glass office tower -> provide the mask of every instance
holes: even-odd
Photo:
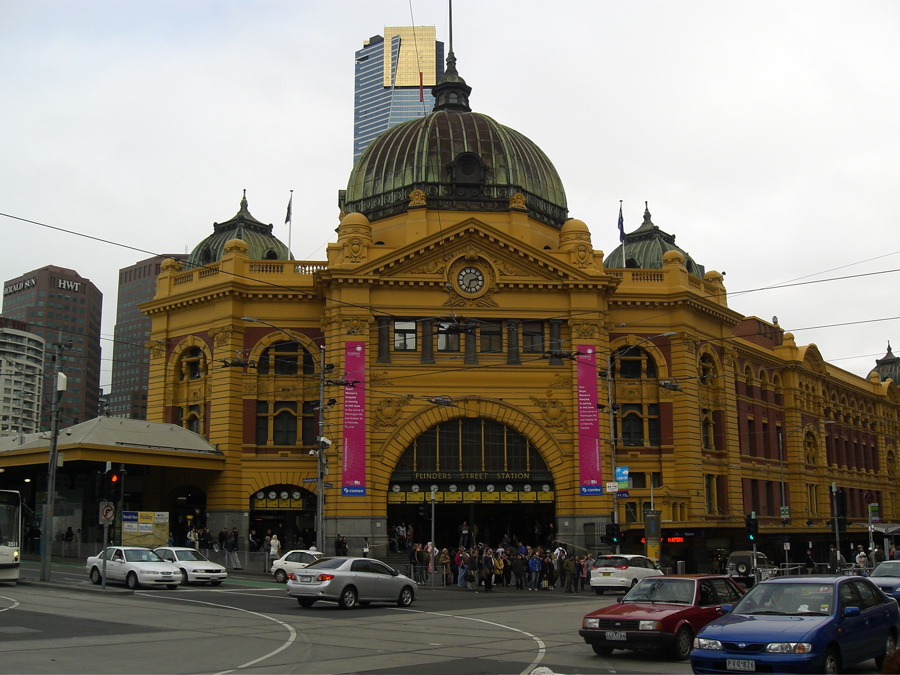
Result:
[[[434,101],[430,90],[443,74],[444,66],[443,43],[435,40],[435,26],[417,26],[413,27],[385,27],[384,34],[371,37],[356,54],[354,106],[354,162],[359,157],[371,141],[387,129],[402,122],[426,115],[433,109]]]

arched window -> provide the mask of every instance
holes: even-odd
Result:
[[[613,377],[617,376],[623,379],[656,379],[658,375],[655,361],[649,353],[642,349],[632,346],[625,346],[616,350],[613,356]]]
[[[180,380],[201,378],[206,371],[206,358],[203,351],[200,347],[194,346],[187,349],[182,353],[179,370],[179,378]]]
[[[549,474],[547,467],[536,448],[521,434],[498,422],[485,419],[460,418],[444,422],[424,432],[408,446],[398,462],[395,472],[410,472],[437,471],[449,473],[464,472],[528,472],[532,474]]]

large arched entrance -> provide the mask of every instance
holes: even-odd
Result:
[[[426,542],[433,539],[438,547],[456,546],[460,540],[460,526],[465,520],[471,531],[469,544],[481,542],[495,546],[506,536],[529,545],[543,545],[550,534],[555,514],[555,495],[552,474],[537,449],[525,436],[500,422],[488,419],[467,417],[446,420],[420,434],[403,452],[391,476],[387,510],[389,526],[413,524],[415,542]]]

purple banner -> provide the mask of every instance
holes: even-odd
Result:
[[[344,388],[343,426],[342,496],[366,496],[366,351],[364,342],[347,342],[345,346],[344,363],[345,378],[356,383]]]
[[[580,495],[603,495],[602,471],[597,400],[598,375],[596,364],[596,347],[581,345],[577,347],[580,354],[576,355],[577,384],[578,442]]]

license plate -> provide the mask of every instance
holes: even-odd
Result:
[[[606,631],[605,636],[606,640],[615,641],[623,641],[627,640],[625,631]]]
[[[612,576],[612,573],[606,572],[601,574],[603,575],[601,576],[608,577]]]
[[[751,660],[727,659],[726,662],[726,666],[727,670],[741,671],[746,672],[755,672],[755,661]]]
[[[300,579],[301,583],[311,583],[314,577],[310,576],[301,576]]]

